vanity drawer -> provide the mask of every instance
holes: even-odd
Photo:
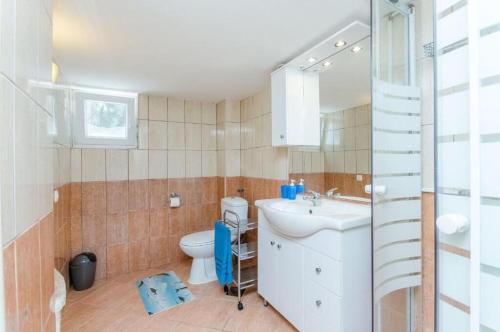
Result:
[[[333,292],[339,296],[343,296],[342,289],[343,284],[342,275],[342,262],[333,259],[309,249],[306,249],[304,257],[305,269],[305,274],[306,278],[317,283],[322,286]]]
[[[306,280],[305,286],[304,307],[304,331],[309,332],[338,332],[342,331],[341,311],[342,309],[342,299],[333,293],[311,280]]]

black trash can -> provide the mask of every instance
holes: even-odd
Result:
[[[97,259],[95,254],[90,252],[85,252],[76,256],[71,260],[69,265],[69,269],[71,281],[75,290],[79,291],[84,290],[89,288],[93,285],[95,278],[96,267],[96,263]]]

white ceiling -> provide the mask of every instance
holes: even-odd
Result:
[[[354,20],[369,23],[369,0],[277,0],[267,1],[229,0],[56,0],[54,16],[54,57],[60,68],[65,83],[104,88],[167,95],[176,97],[212,101],[218,101],[225,98],[236,100],[253,94],[262,88],[276,65],[287,61]]]
[[[356,44],[364,48],[358,53],[354,53],[350,51],[350,47],[337,54],[330,60],[332,64],[327,71],[323,71],[319,74],[320,88],[320,109],[321,113],[326,113],[338,111],[365,104],[370,103],[371,97],[370,52],[370,38],[366,38],[361,42]]]

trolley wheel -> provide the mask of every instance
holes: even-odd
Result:
[[[238,304],[238,310],[241,310],[239,311],[243,310],[244,306],[243,308],[243,304],[244,303],[240,302]]]
[[[224,291],[227,296],[229,293],[229,289],[227,285],[224,285]]]
[[[263,305],[266,307],[270,306],[269,305],[268,301],[266,300],[265,299]]]

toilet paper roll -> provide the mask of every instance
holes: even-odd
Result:
[[[180,197],[171,197],[170,200],[170,207],[174,208],[176,207],[180,207],[181,204]]]

